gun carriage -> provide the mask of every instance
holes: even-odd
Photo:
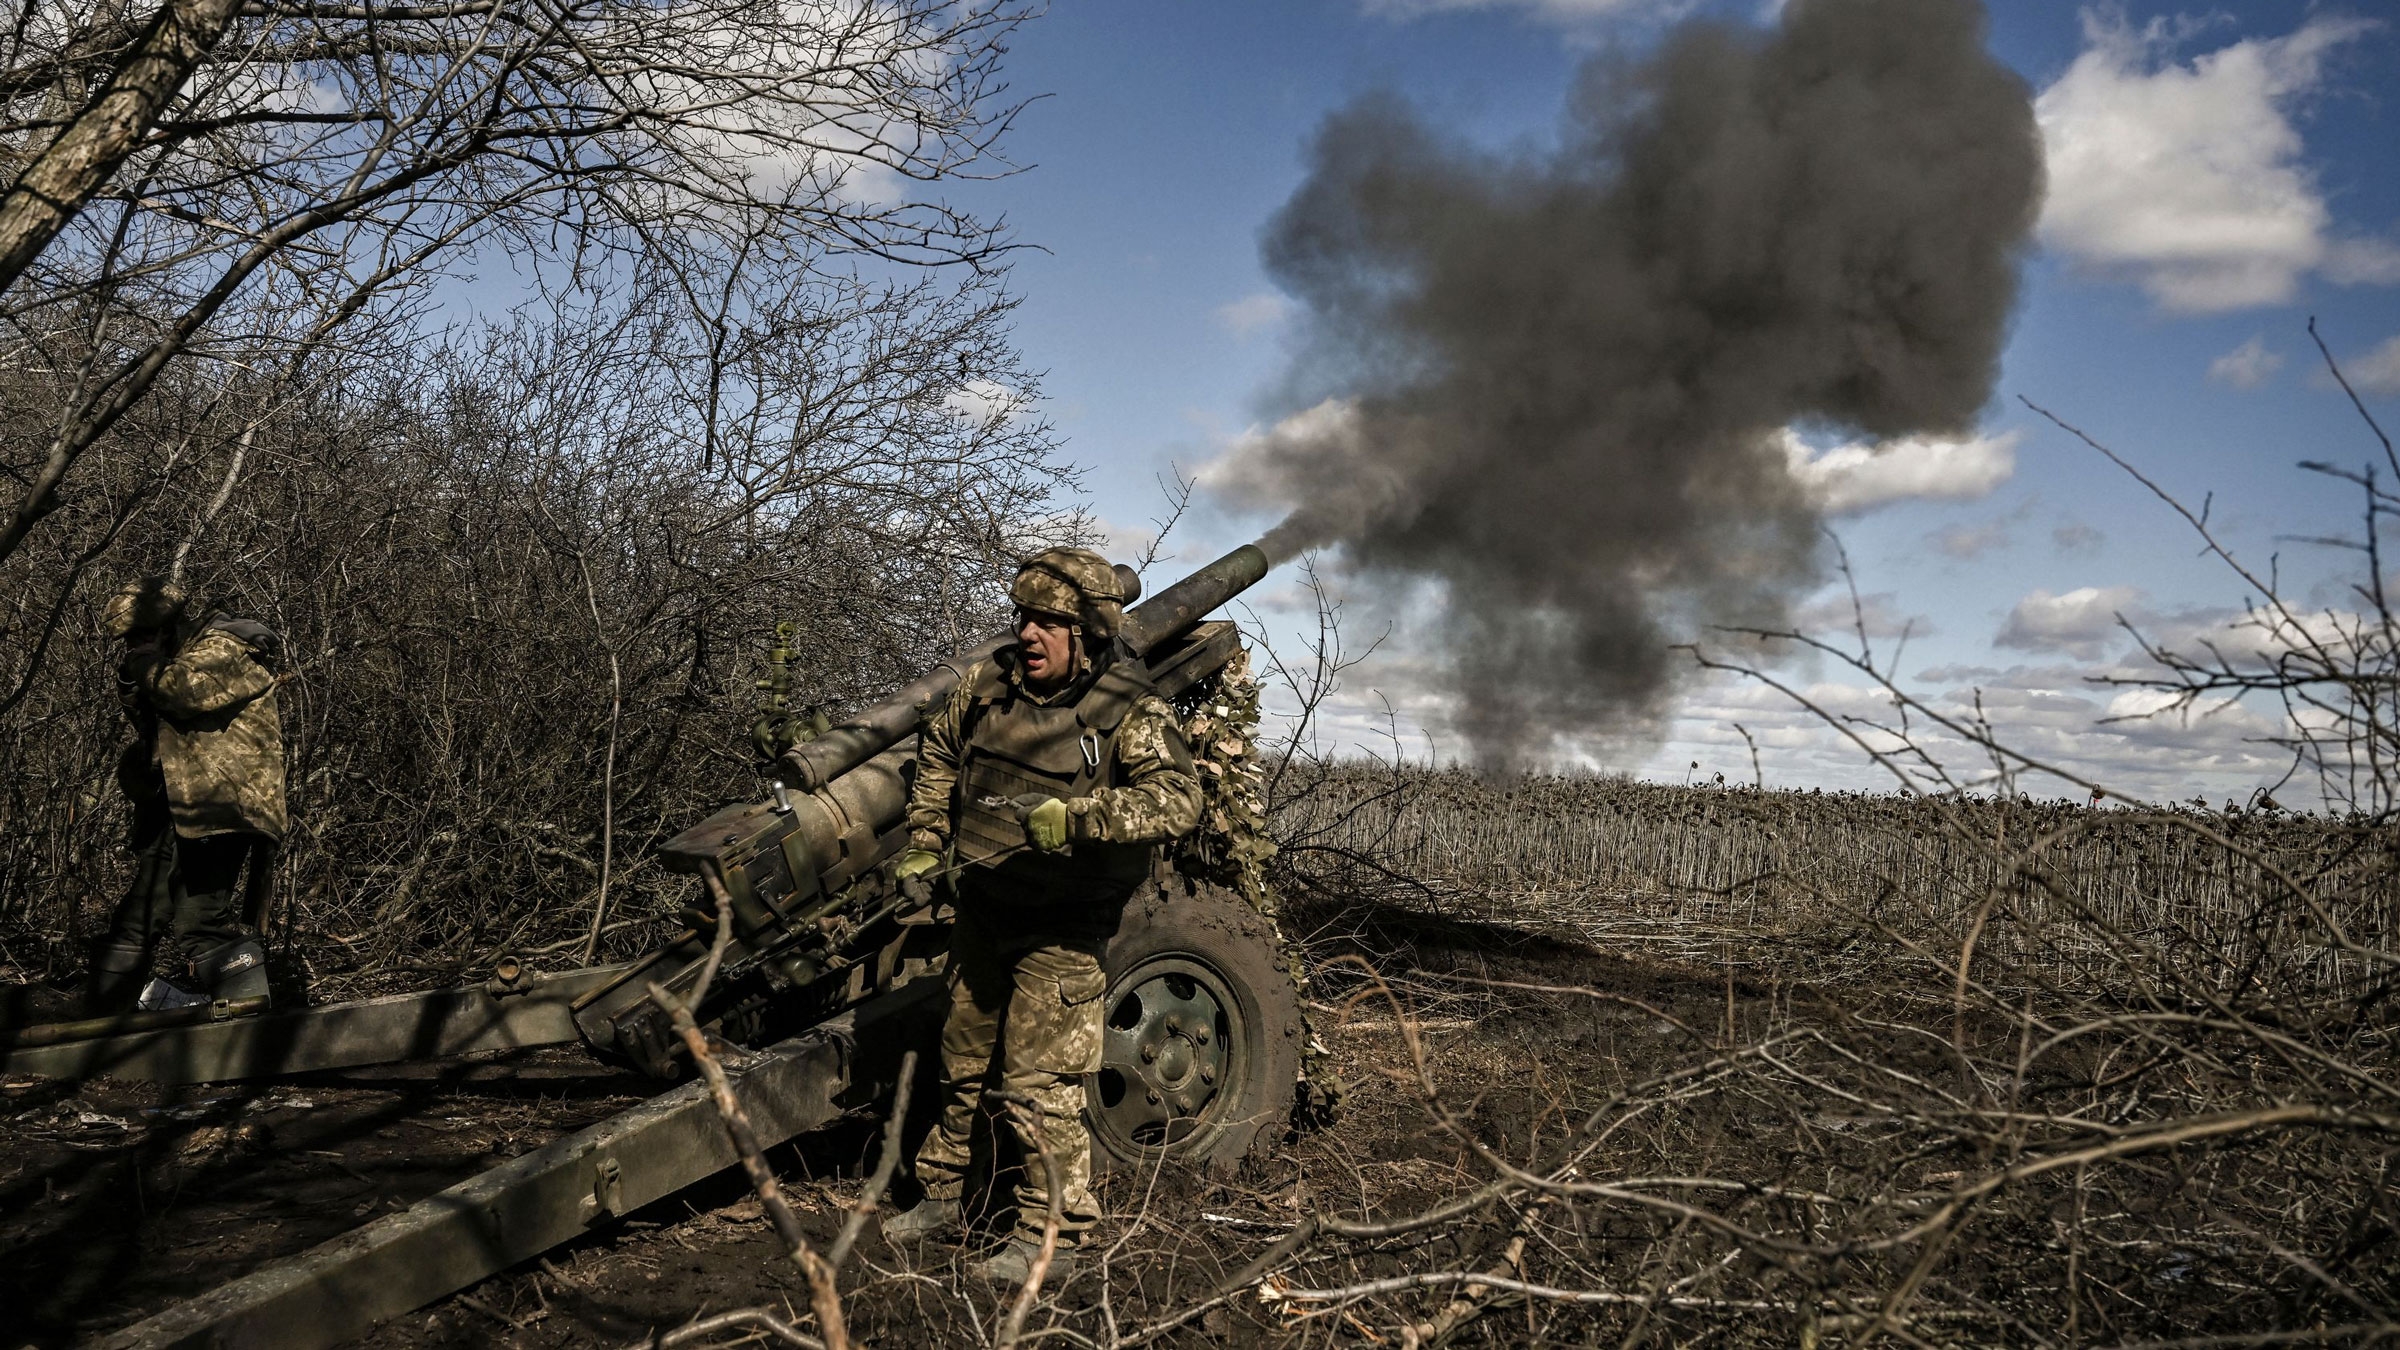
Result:
[[[907,1051],[929,1051],[939,1028],[950,915],[936,893],[889,883],[880,865],[901,850],[918,721],[1006,637],[968,649],[782,755],[771,799],[726,807],[662,845],[662,864],[698,882],[683,932],[646,957],[617,965],[538,975],[507,959],[482,984],[286,1011],[239,1003],[0,1031],[0,1072],[187,1083],[229,1081],[575,1043],[664,1081],[686,1077],[682,1043],[652,987],[685,1002],[698,990],[723,911],[732,921],[719,972],[690,1012],[730,1048],[726,1066],[762,1147],[889,1103]],[[703,1084],[689,1080],[611,1118],[492,1168],[406,1209],[156,1314],[103,1342],[113,1348],[194,1345],[300,1350],[337,1343],[711,1176],[738,1161]],[[1241,1157],[1289,1112],[1300,1050],[1300,1008],[1270,921],[1229,890],[1160,862],[1108,950],[1104,1066],[1085,1086],[1098,1165],[1167,1159],[1221,1165]],[[1128,611],[1124,641],[1170,701],[1202,686],[1240,651],[1236,628],[1204,617],[1265,575],[1267,555],[1244,545]],[[792,726],[778,686],[760,732]]]

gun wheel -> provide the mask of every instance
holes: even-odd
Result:
[[[1103,960],[1108,975],[1102,1069],[1087,1080],[1087,1112],[1101,1166],[1135,1165],[1167,1159],[1213,1167],[1231,1167],[1287,1119],[1299,1060],[1299,998],[1281,962],[1272,925],[1230,891],[1171,875],[1136,896]]]

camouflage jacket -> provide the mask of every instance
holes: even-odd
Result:
[[[1068,802],[1070,842],[1154,844],[1182,837],[1196,827],[1203,807],[1200,785],[1175,714],[1163,699],[1151,693],[1140,698],[1125,716],[1113,739],[1116,767],[1111,784]],[[967,740],[966,718],[985,667],[981,662],[967,672],[944,705],[925,721],[907,818],[911,846],[938,853],[947,848],[953,838],[953,808]],[[1041,699],[1026,691],[1022,696],[1045,705],[1079,696],[1080,684]],[[1021,687],[1012,668],[1006,677]]]
[[[132,648],[120,672],[120,695],[138,731],[150,740],[150,752],[164,782],[173,823],[179,835],[192,838],[250,830],[281,839],[287,828],[283,749],[276,695],[277,680],[264,661],[271,638],[261,626],[219,616],[177,647]]]

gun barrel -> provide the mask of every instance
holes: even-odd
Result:
[[[786,780],[798,789],[813,792],[915,732],[922,717],[946,699],[972,664],[987,658],[1012,639],[1004,634],[949,657],[929,672],[860,711],[821,736],[787,753],[781,762]],[[1127,616],[1124,639],[1139,656],[1189,628],[1212,611],[1262,578],[1272,563],[1257,545],[1243,545],[1135,607]]]
[[[1134,608],[1128,615],[1123,638],[1136,655],[1147,655],[1160,643],[1188,630],[1205,616],[1263,578],[1271,566],[1270,558],[1255,544],[1246,544],[1219,558]]]
[[[820,736],[787,752],[779,762],[786,780],[801,791],[814,792],[916,731],[920,718],[947,697],[965,673],[976,661],[986,659],[1011,639],[1002,635],[950,656],[932,670],[864,708]]]

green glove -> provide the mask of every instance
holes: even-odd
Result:
[[[923,849],[911,848],[899,854],[893,867],[892,875],[895,881],[905,881],[921,877],[936,870],[940,865],[941,860],[938,854]]]
[[[1018,799],[1022,810],[1021,817],[1029,843],[1035,851],[1044,853],[1057,852],[1066,846],[1069,815],[1066,802],[1056,798],[1041,798],[1030,803],[1025,799]]]

